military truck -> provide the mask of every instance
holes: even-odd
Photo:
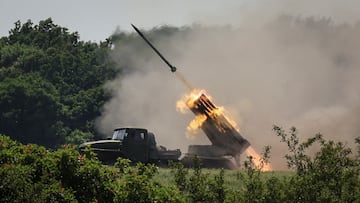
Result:
[[[182,155],[180,149],[170,150],[166,149],[166,147],[157,145],[154,134],[146,129],[140,128],[118,128],[114,130],[114,131],[111,139],[86,142],[80,145],[78,148],[80,152],[83,152],[87,147],[94,152],[95,152],[99,160],[106,164],[111,164],[115,163],[116,159],[120,157],[126,158],[134,162],[150,163],[161,164],[166,164],[170,160],[175,162],[179,161],[179,157]]]
[[[182,159],[182,163],[186,166],[190,166],[194,163],[191,158],[195,156],[199,158],[205,167],[217,168],[236,169],[240,168],[240,155],[251,145],[234,127],[223,114],[218,109],[215,105],[203,91],[197,98],[190,98],[186,103],[189,109],[196,115],[203,115],[207,119],[201,124],[201,128],[212,144],[210,145],[190,145],[187,153]]]
[[[193,163],[193,157],[199,158],[204,167],[236,169],[240,167],[240,155],[251,145],[229,121],[226,116],[219,112],[219,108],[213,103],[205,93],[201,93],[197,98],[190,97],[186,104],[189,109],[197,116],[205,117],[206,119],[201,125],[200,127],[211,142],[211,145],[189,145],[188,151],[182,159],[182,163],[186,166],[191,166]],[[169,67],[171,72],[176,74],[176,75],[186,86],[191,91],[195,90],[191,84],[178,72],[176,67],[169,62],[153,45],[136,26],[132,25],[134,29],[155,52]]]

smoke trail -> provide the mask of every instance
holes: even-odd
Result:
[[[182,75],[184,74],[182,74],[178,71],[176,72],[175,73],[179,80],[183,82],[183,84],[187,87],[189,91],[192,91],[194,88],[192,84]]]

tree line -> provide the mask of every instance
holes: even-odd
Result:
[[[94,120],[100,113],[100,108],[108,98],[102,87],[104,82],[114,77],[118,71],[112,67],[107,55],[110,49],[108,41],[98,43],[81,41],[78,32],[70,33],[67,28],[57,25],[49,18],[34,25],[30,20],[23,24],[19,21],[15,23],[15,27],[9,31],[9,36],[0,38],[0,133],[8,135],[14,139],[24,143],[35,143],[49,147],[56,147],[66,142],[75,143],[92,138],[95,133],[94,126]]]

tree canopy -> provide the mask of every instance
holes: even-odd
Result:
[[[55,147],[67,140],[75,140],[69,136],[76,134],[76,141],[81,142],[83,138],[91,138],[95,132],[94,127],[94,119],[100,115],[100,108],[108,98],[102,87],[105,81],[113,78],[116,74],[116,70],[112,66],[107,53],[110,49],[109,41],[97,43],[81,41],[78,32],[70,33],[67,28],[57,25],[49,18],[34,25],[30,20],[23,24],[19,21],[15,22],[15,27],[9,31],[9,36],[0,38],[0,133],[7,134],[19,141],[26,143],[31,142],[40,144],[50,147]]]
[[[138,43],[137,36],[132,33],[117,32],[103,41],[97,42],[86,42],[81,40],[78,32],[69,32],[68,28],[56,24],[49,18],[35,24],[30,20],[24,23],[16,21],[8,36],[0,38],[0,134],[8,135],[12,138],[23,143],[36,143],[47,147],[56,148],[62,144],[67,143],[78,144],[86,140],[93,139],[97,133],[94,124],[96,118],[100,115],[103,104],[109,100],[110,95],[104,91],[103,85],[109,80],[113,79],[119,74],[125,75],[133,69],[125,56],[120,61],[115,69],[115,61],[111,58],[112,44],[116,42],[124,45]],[[148,31],[151,36],[170,36],[179,31],[178,28],[164,26]]]

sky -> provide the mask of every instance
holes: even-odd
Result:
[[[146,29],[166,24],[176,26],[189,25],[202,16],[216,13],[220,10],[224,10],[241,5],[242,1],[229,0],[225,3],[218,0],[212,1],[200,0],[196,1],[186,0],[179,1],[169,0],[155,0],[149,1],[143,0],[139,1],[125,0],[108,0],[104,1],[94,0],[76,0],[78,1],[68,0],[57,1],[51,0],[35,0],[31,1],[11,0],[0,0],[0,36],[6,36],[17,20],[24,22],[30,19],[37,24],[41,20],[51,17],[55,23],[68,28],[72,31],[78,31],[82,40],[89,41],[95,41],[104,40],[114,32],[117,27],[123,30],[130,30],[130,23],[132,23]]]
[[[30,19],[36,24],[41,20],[51,17],[55,23],[68,28],[71,32],[78,31],[82,40],[89,41],[98,41],[106,39],[109,36],[118,28],[122,30],[131,30],[130,22],[141,28],[149,29],[155,26],[160,26],[165,24],[177,26],[190,25],[194,23],[209,24],[230,24],[235,26],[248,21],[249,17],[252,21],[257,21],[273,17],[273,13],[284,14],[326,16],[330,16],[339,21],[347,21],[354,20],[358,14],[360,3],[356,0],[316,0],[312,1],[306,0],[301,1],[291,0],[178,0],[108,0],[104,1],[94,0],[64,0],[60,1],[52,0],[34,0],[30,1],[20,0],[0,0],[0,36],[7,36],[10,29],[14,27],[14,23],[18,20],[24,22]]]

